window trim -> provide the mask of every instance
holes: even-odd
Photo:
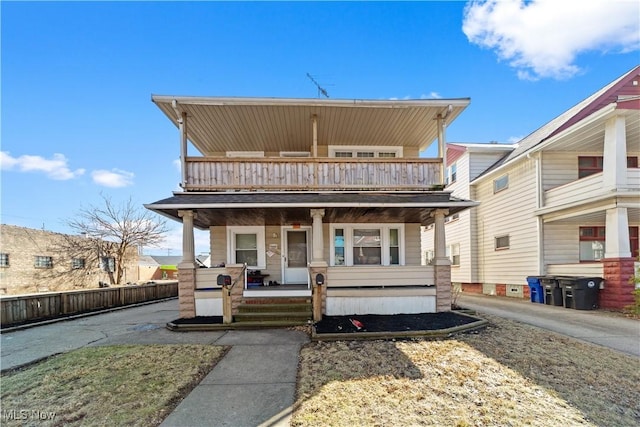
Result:
[[[578,156],[578,179],[580,179],[603,172],[604,160],[604,156]],[[638,156],[627,156],[626,161],[626,165],[627,169],[638,168]],[[588,166],[581,166],[581,160],[587,160],[591,160],[592,165]]]
[[[333,267],[353,267],[357,268],[367,266],[377,266],[381,267],[396,266],[401,266],[405,265],[405,230],[404,223],[331,223],[329,228],[330,238],[330,254],[329,265]],[[356,229],[376,229],[381,231],[381,264],[354,264],[353,255],[353,231]],[[335,240],[334,238],[336,229],[342,229],[344,233],[344,264],[340,265],[335,265]],[[390,229],[398,229],[398,253],[399,262],[396,264],[390,264]]]
[[[236,264],[236,259],[235,236],[238,234],[256,234],[256,242],[258,255],[257,260],[258,265],[248,265],[247,268],[256,269],[266,269],[266,254],[265,231],[265,226],[227,226],[227,259],[230,264]]]
[[[373,152],[374,154],[373,158],[403,158],[403,146],[368,146],[346,145],[328,145],[328,156],[332,158],[368,158],[366,157],[358,157],[357,152]],[[352,153],[351,157],[336,157],[335,152],[350,152]],[[379,153],[391,153],[391,152],[395,153],[395,157],[380,157]]]
[[[452,267],[458,267],[461,265],[460,262],[460,243],[456,243],[452,244],[448,244],[446,247],[445,254],[450,261]],[[454,248],[458,250],[454,251]],[[457,261],[456,263],[456,258],[454,257],[457,257]]]
[[[509,174],[505,174],[493,180],[493,193],[495,194],[503,191],[509,188]],[[498,188],[500,180],[505,180],[504,186]]]
[[[451,185],[457,181],[457,162],[454,162],[454,163],[450,165],[446,168],[445,175],[445,186]]]

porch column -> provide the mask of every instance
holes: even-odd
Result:
[[[448,214],[448,210],[442,209],[438,209],[431,213],[435,220],[434,229],[434,258],[432,263],[434,271],[436,290],[436,312],[450,311],[452,302],[451,293],[451,272],[450,261],[446,254],[445,224],[444,220],[446,215]]]
[[[607,120],[605,127],[603,163],[603,187],[606,189],[613,189],[626,186],[627,182],[627,151],[625,121],[625,116],[619,115]]]
[[[317,265],[326,264],[324,257],[324,247],[323,228],[322,219],[325,214],[325,209],[311,209],[310,212],[313,220],[312,231],[312,265]]]
[[[444,136],[444,120],[441,114],[438,114],[437,119],[438,156],[442,162],[440,174],[440,184],[444,187],[446,180],[446,170],[447,166],[446,153],[446,144]]]
[[[178,286],[179,306],[179,314],[181,318],[192,318],[196,316],[195,303],[195,265],[193,224],[195,213],[190,210],[179,210],[178,215],[183,219],[183,255],[182,260],[178,265],[178,274],[179,282]]]
[[[627,208],[613,208],[606,211],[605,246],[604,258],[630,258],[631,256],[628,219]],[[626,171],[626,162],[625,169]]]

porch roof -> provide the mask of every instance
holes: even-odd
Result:
[[[437,138],[438,130],[436,118],[441,114],[449,125],[469,104],[470,98],[446,99],[407,100],[289,99],[285,98],[200,97],[152,95],[152,100],[176,127],[182,112],[187,114],[187,134],[194,147],[205,156],[227,151],[262,151],[269,152],[292,151],[308,151],[313,144],[312,117],[317,119],[318,145],[408,146],[424,150]]]
[[[436,209],[448,209],[450,215],[477,205],[478,202],[453,197],[449,192],[348,192],[244,192],[196,193],[177,193],[172,197],[144,205],[149,209],[174,220],[181,221],[178,215],[178,210],[192,210],[197,213],[193,224],[198,228],[204,229],[214,225],[277,225],[299,223],[311,223],[310,209],[325,209],[324,222],[337,222],[348,223],[369,222],[392,223],[399,222],[429,224],[433,222],[430,213]]]

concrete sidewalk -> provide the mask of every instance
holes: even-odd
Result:
[[[4,370],[35,362],[49,356],[87,346],[123,344],[200,344],[223,345],[232,347],[217,365],[175,409],[165,420],[161,426],[191,426],[288,426],[295,397],[295,391],[300,347],[310,339],[304,332],[281,329],[250,331],[173,332],[166,329],[166,323],[178,318],[178,300],[173,300],[65,321],[0,334],[0,368]]]
[[[610,348],[628,354],[640,357],[640,321],[624,317],[621,314],[599,310],[577,310],[531,302],[526,300],[504,297],[488,296],[476,294],[460,294],[457,301],[460,306],[474,310],[480,314],[485,313],[528,324],[581,340]]]

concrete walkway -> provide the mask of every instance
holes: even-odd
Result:
[[[302,332],[283,329],[252,331],[175,332],[165,329],[166,323],[178,318],[178,300],[173,300],[65,321],[0,334],[0,368],[4,370],[34,362],[49,356],[87,346],[123,344],[200,344],[225,345],[233,347],[218,364],[163,422],[162,426],[267,426],[288,426],[295,397],[299,350],[308,340],[308,336]]]
[[[624,317],[620,314],[599,310],[577,310],[531,302],[526,300],[503,297],[487,296],[475,294],[461,294],[456,301],[460,306],[474,310],[480,314],[485,313],[528,324],[581,340],[610,348],[621,352],[640,357],[640,321]]]

